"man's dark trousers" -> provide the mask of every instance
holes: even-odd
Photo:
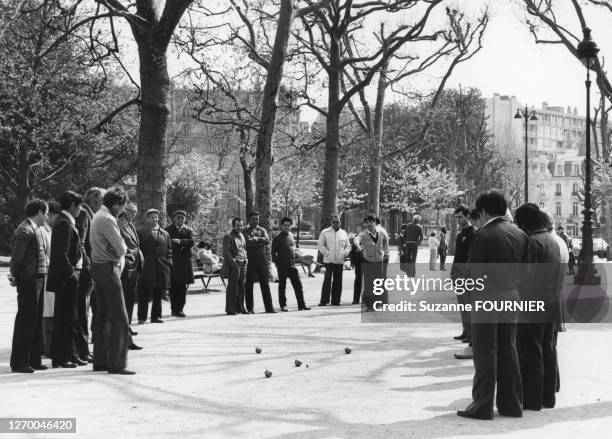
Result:
[[[228,282],[226,292],[226,304],[225,309],[226,313],[237,313],[243,311],[245,291],[245,283],[247,268],[246,261],[240,261],[231,264],[229,270]]]
[[[185,305],[186,300],[186,296],[188,285],[185,283],[172,283],[170,291],[170,295],[171,309],[172,313],[177,313],[182,312]]]
[[[471,311],[462,310],[460,313],[463,328],[463,332],[468,340],[471,340]],[[471,293],[466,291],[462,294],[457,296],[457,302],[461,304],[472,304],[471,297]]]
[[[384,279],[384,267],[382,262],[364,262],[362,265],[364,289],[362,302],[366,310],[373,310],[375,302],[379,301],[382,303],[388,303],[387,295],[384,291],[379,294],[375,294],[374,290],[375,286],[374,284],[376,279]]]
[[[55,293],[54,320],[54,327],[52,341],[52,360],[56,363],[61,363],[72,361],[77,355],[75,341],[76,337],[79,333],[79,325],[77,313],[77,301],[80,271],[75,271],[71,277],[62,281],[60,288]]]
[[[406,253],[407,275],[410,277],[414,277],[416,274],[416,265],[418,249],[418,243],[414,242],[407,242],[405,247],[406,249]]]
[[[531,410],[541,410],[543,406],[550,408],[554,407],[556,398],[557,377],[558,373],[556,353],[554,343],[554,323],[521,323],[518,328],[518,346],[519,358],[523,388],[523,401],[524,409]]]
[[[268,280],[268,270],[267,263],[263,255],[258,255],[253,257],[249,257],[248,261],[246,277],[245,298],[247,311],[252,312],[254,307],[253,296],[253,286],[255,278],[257,278],[259,282],[265,309],[267,311],[273,311],[273,305]]]
[[[83,269],[80,274],[79,281],[79,287],[77,299],[77,313],[79,325],[78,326],[78,333],[76,337],[76,345],[78,354],[80,358],[85,359],[90,355],[88,343],[89,338],[88,317],[88,307],[93,284],[91,274],[89,269]],[[93,316],[92,318],[92,329],[93,327]]]
[[[129,330],[128,319],[122,289],[120,268],[117,264],[110,262],[103,263],[92,263],[91,268],[92,277],[94,278],[97,297],[97,315],[95,331],[94,356],[94,365],[105,366],[110,369],[124,369],[127,365],[127,357],[129,338]]]
[[[21,369],[29,366],[36,367],[41,365],[42,341],[42,322],[44,283],[44,277],[38,277],[22,280],[20,279],[16,280],[18,296],[17,294],[18,308],[15,320],[10,361],[10,365],[12,369]]]
[[[522,416],[522,388],[518,355],[516,344],[517,330],[517,323],[480,323],[472,322],[472,344],[473,348],[475,372],[472,397],[473,401],[467,409],[475,414],[488,417],[493,417],[493,406],[495,391],[497,383],[497,392],[496,403],[499,413],[506,416]]]
[[[325,274],[322,288],[320,304],[328,304],[330,301],[330,292],[331,294],[331,305],[340,305],[342,290],[342,279],[344,266],[343,264],[325,263]]]
[[[363,275],[362,274],[362,266],[363,262],[359,262],[354,265],[355,278],[354,287],[353,302],[356,303],[360,302],[362,286]]]
[[[122,273],[121,278],[122,287],[128,320],[129,324],[131,324],[132,320],[134,306],[136,298],[136,291],[139,278],[139,271],[135,269],[131,270],[124,269]]]
[[[138,321],[146,321],[148,313],[148,303],[150,299],[152,301],[151,312],[151,321],[162,318],[162,288],[143,287],[139,290],[138,307]]]
[[[304,299],[302,284],[299,277],[299,273],[294,264],[289,260],[277,261],[277,269],[279,281],[278,293],[279,297],[279,305],[284,308],[287,304],[286,297],[286,289],[287,277],[289,277],[292,287],[293,287],[299,309],[302,309],[306,307]]]

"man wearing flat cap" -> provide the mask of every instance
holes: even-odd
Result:
[[[164,290],[170,289],[171,281],[170,277],[173,257],[170,237],[166,231],[159,226],[160,212],[155,209],[149,209],[146,213],[146,226],[138,230],[138,237],[144,261],[140,282],[138,305],[138,320],[140,325],[146,321],[148,313],[148,302],[152,299],[151,323],[163,323],[162,317],[162,294]]]
[[[188,285],[194,282],[192,263],[192,248],[194,245],[193,230],[185,225],[186,217],[186,212],[182,210],[176,210],[173,215],[173,223],[165,229],[170,236],[173,258],[171,273],[171,281],[170,298],[172,315],[178,317],[185,317],[183,310],[185,304]]]

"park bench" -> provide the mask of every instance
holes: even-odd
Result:
[[[203,287],[204,292],[209,292],[209,287],[208,289],[210,283],[213,278],[220,278],[223,284],[224,288],[227,288],[226,284],[225,279],[220,273],[206,273],[202,270],[202,266],[200,266],[194,258],[192,265],[193,269],[193,274],[194,280],[198,279],[202,281]]]

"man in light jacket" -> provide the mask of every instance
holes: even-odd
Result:
[[[358,235],[359,244],[362,250],[362,256],[365,262],[362,266],[364,277],[364,287],[363,302],[367,311],[372,311],[374,302],[379,300],[386,303],[386,294],[379,298],[373,294],[373,287],[375,278],[385,278],[384,267],[384,262],[385,258],[389,253],[389,246],[388,235],[379,230],[376,224],[376,218],[372,215],[368,215],[364,219],[365,230]]]
[[[321,231],[318,243],[318,250],[324,257],[325,275],[322,288],[319,306],[326,306],[330,301],[330,291],[331,293],[331,305],[339,306],[342,292],[342,278],[345,259],[350,250],[350,244],[348,236],[344,230],[340,228],[340,220],[338,215],[332,215],[331,220],[332,226]]]

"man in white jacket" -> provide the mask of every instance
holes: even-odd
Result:
[[[330,301],[330,292],[331,294],[331,305],[339,306],[342,292],[342,278],[345,259],[350,250],[350,245],[348,235],[344,230],[340,228],[340,220],[338,215],[332,215],[331,220],[332,226],[321,231],[318,243],[318,251],[322,253],[324,257],[325,275],[322,288],[319,306],[326,306]]]

